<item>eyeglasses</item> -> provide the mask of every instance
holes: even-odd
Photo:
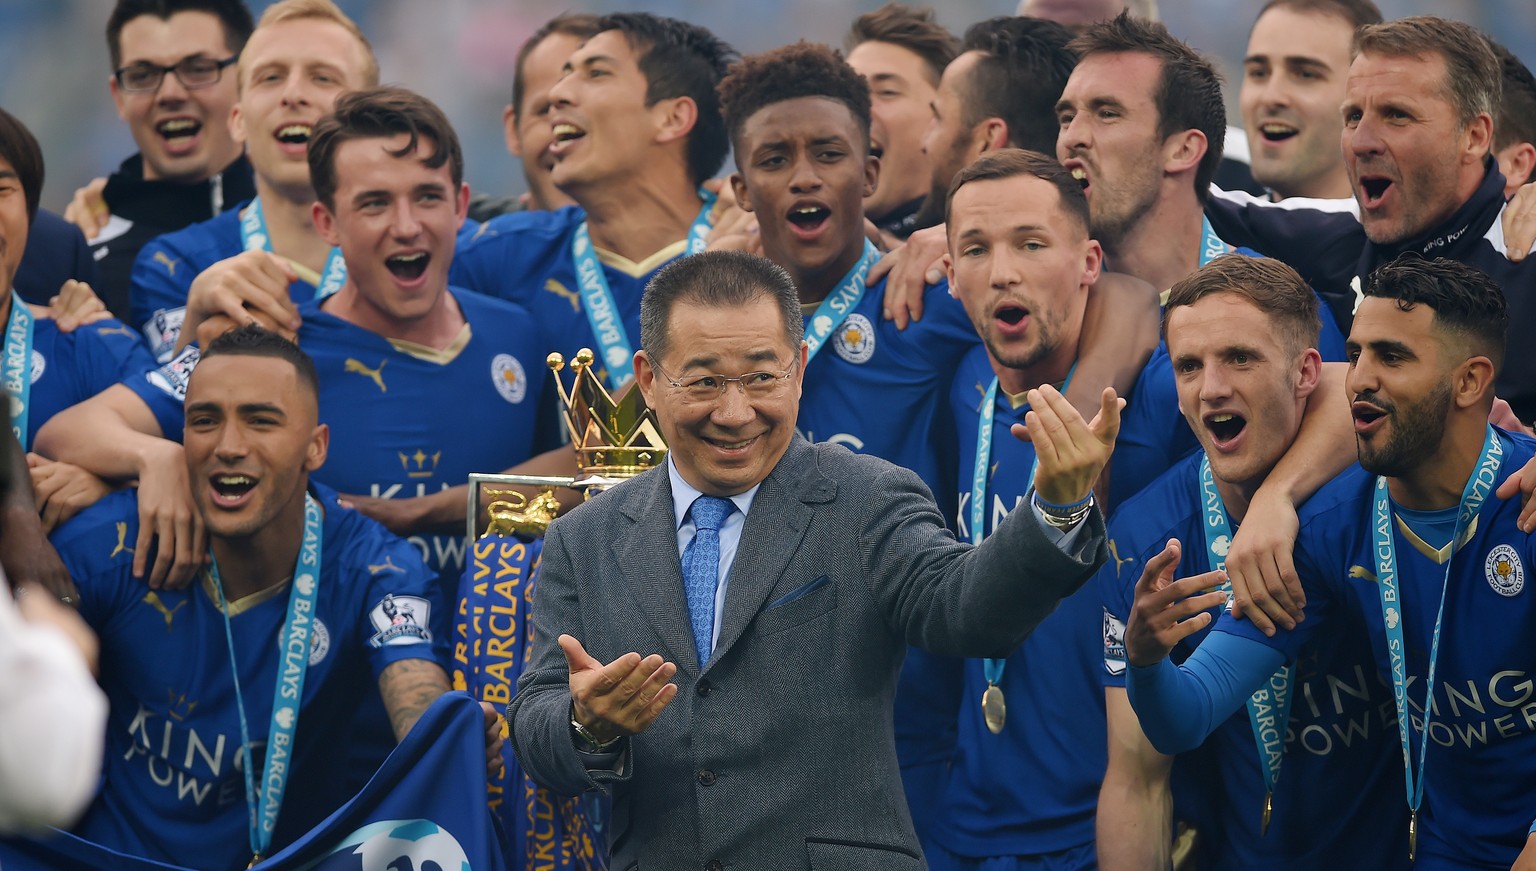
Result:
[[[750,372],[737,377],[728,377],[716,374],[705,374],[681,380],[672,378],[651,358],[651,364],[673,389],[681,391],[685,402],[700,404],[716,402],[723,397],[728,386],[733,383],[737,384],[749,400],[766,400],[780,395],[799,364],[797,357],[789,368],[781,371],[764,371]]]
[[[121,89],[130,92],[158,91],[166,72],[173,72],[184,88],[193,89],[211,86],[219,81],[223,70],[236,62],[237,57],[233,56],[220,60],[198,56],[186,58],[171,66],[163,66],[148,62],[138,62],[116,70],[113,75]]]

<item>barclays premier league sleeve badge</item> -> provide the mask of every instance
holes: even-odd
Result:
[[[433,637],[429,628],[431,604],[425,599],[413,596],[386,595],[370,612],[369,618],[377,633],[368,642],[374,648],[430,643]]]

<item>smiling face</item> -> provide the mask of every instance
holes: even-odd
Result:
[[[407,146],[410,137],[403,133],[387,138],[352,139],[339,144],[334,157],[337,180],[333,210],[317,202],[314,207],[315,228],[331,244],[340,247],[347,265],[347,289],[356,288],[357,300],[371,315],[363,325],[386,335],[401,335],[401,326],[420,320],[436,312],[446,299],[447,277],[458,231],[466,216],[468,200],[468,185],[454,186],[449,163],[429,169],[420,158],[436,146],[431,140],[419,140],[416,152],[397,157],[390,154]]]
[[[225,69],[214,84],[189,90],[172,72],[166,73],[156,91],[125,91],[114,78],[109,85],[118,115],[126,122],[141,154],[145,179],[192,183],[200,181],[223,169],[241,153],[231,134],[228,120],[237,95],[237,77],[233,69]],[[146,63],[168,68],[190,58],[220,61],[233,55],[218,17],[206,12],[183,10],[165,19],[146,13],[124,23],[118,42],[123,68]]]
[[[1473,190],[1483,174],[1481,165],[1491,126],[1484,114],[1465,127],[1459,123],[1457,110],[1446,94],[1446,64],[1443,56],[1403,57],[1361,53],[1350,67],[1343,117],[1342,141],[1345,164],[1367,236],[1379,245],[1405,241],[1443,222],[1464,202],[1469,179]]]
[[[284,523],[295,525],[302,516],[307,476],[324,463],[328,441],[327,429],[318,423],[317,399],[312,389],[303,383],[292,363],[275,357],[226,354],[202,360],[190,379],[185,406],[184,452],[194,502],[214,539],[245,539]]]
[[[1088,288],[1098,277],[1101,257],[1099,246],[1061,205],[1060,194],[1050,182],[1027,174],[1013,177],[967,182],[956,191],[950,207],[949,240],[949,281],[988,350],[1004,390],[1012,394],[1064,378],[1076,355]]]
[[[814,302],[857,262],[864,245],[864,199],[875,189],[879,162],[868,155],[863,130],[850,109],[840,101],[819,97],[801,97],[770,104],[752,114],[741,126],[735,142],[739,172],[731,178],[739,204],[757,215],[765,255],[790,272],[804,298],[807,293]]]
[[[550,176],[561,189],[573,195],[582,188],[628,178],[645,170],[650,151],[644,145],[656,140],[664,100],[651,107],[645,106],[648,80],[639,67],[640,55],[621,31],[609,29],[594,36],[568,57],[561,78],[547,91],[552,107],[549,118],[552,138],[548,151],[554,161]]]
[[[924,180],[930,174],[928,157],[924,154],[923,140],[936,90],[929,78],[930,68],[921,56],[907,48],[891,43],[871,40],[859,44],[848,54],[847,63],[868,80],[871,93],[872,133],[874,152],[880,159],[882,170],[880,184],[865,204],[868,213],[879,218],[926,193]]]
[[[1162,140],[1158,133],[1160,115],[1153,96],[1161,75],[1161,61],[1143,52],[1093,54],[1081,61],[1073,70],[1056,107],[1060,126],[1057,145],[1058,159],[1082,184],[1089,203],[1093,237],[1111,246],[1123,238],[1157,202],[1163,177]]]
[[[524,57],[521,74],[523,82],[522,104],[515,113],[509,108],[504,117],[509,151],[520,159],[526,182],[534,204],[537,208],[549,210],[556,209],[574,202],[555,187],[550,173],[556,162],[548,147],[555,141],[550,121],[551,103],[549,93],[551,88],[561,77],[564,64],[580,46],[580,38],[570,34],[555,32],[547,36]]]
[[[1219,292],[1201,297],[1192,304],[1169,308],[1167,316],[1167,343],[1175,375],[1180,408],[1209,459],[1215,478],[1244,489],[1249,496],[1289,448],[1298,430],[1305,401],[1316,383],[1318,361],[1316,350],[1299,351],[1288,347],[1264,312],[1251,301],[1234,292]]]
[[[332,109],[339,94],[369,85],[367,49],[339,23],[316,19],[294,19],[259,27],[248,41],[239,63],[242,92],[234,111],[232,125],[237,139],[246,144],[248,157],[259,179],[300,199],[310,188],[307,146],[314,124]]]
[[[1270,9],[1258,19],[1250,35],[1239,98],[1254,178],[1283,196],[1343,197],[1347,186],[1338,138],[1343,126],[1338,109],[1345,97],[1345,79],[1349,66],[1353,28],[1345,18],[1325,13],[1309,13],[1282,6]]]
[[[714,307],[678,300],[668,317],[666,353],[659,372],[644,353],[636,354],[636,380],[650,408],[654,410],[672,460],[682,478],[705,494],[719,496],[737,495],[762,482],[784,454],[793,438],[804,368],[804,346],[795,347],[785,332],[782,310],[766,292],[745,305]],[[733,378],[752,372],[790,370],[794,370],[773,395],[749,398],[737,384],[728,384],[716,401],[690,401],[685,390],[671,387],[669,380],[685,381],[712,374]]]
[[[1394,299],[1367,297],[1360,303],[1346,346],[1351,368],[1345,385],[1350,398],[1360,464],[1371,473],[1392,477],[1402,477],[1434,459],[1439,452],[1453,402],[1452,379],[1446,349],[1434,330],[1434,310],[1422,303],[1403,313]]]

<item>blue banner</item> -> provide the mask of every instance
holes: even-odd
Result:
[[[519,677],[532,650],[530,613],[543,539],[523,540],[516,537],[490,536],[475,541],[460,586],[454,631],[453,686],[503,710],[511,700]],[[509,838],[515,868],[531,871],[599,871],[607,866],[605,825],[608,816],[606,800],[597,794],[565,800],[536,785],[523,774],[508,742],[504,750],[505,775],[488,783],[488,804]]]
[[[255,867],[264,871],[360,871],[375,868],[415,869],[471,867],[479,871],[508,871],[505,849],[495,823],[479,798],[485,785],[484,722],[480,706],[463,693],[449,693],[437,700],[359,794],[304,837]],[[108,868],[130,871],[191,871],[180,867],[130,857],[62,832],[47,841],[6,840],[0,843],[0,865],[8,871],[91,871]]]

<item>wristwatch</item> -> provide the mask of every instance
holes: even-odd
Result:
[[[624,736],[619,735],[605,742],[600,741],[589,729],[572,716],[570,723],[574,741],[578,749],[582,752],[594,754],[609,752]]]

